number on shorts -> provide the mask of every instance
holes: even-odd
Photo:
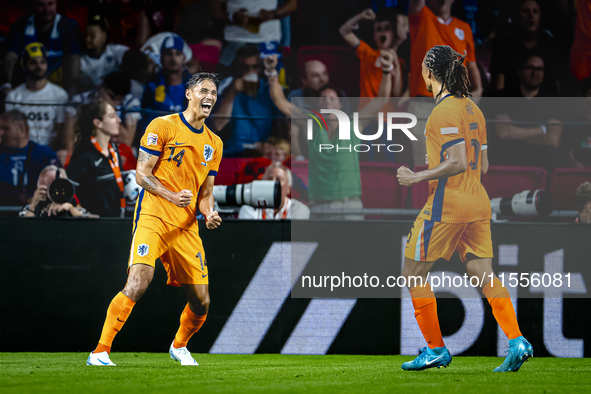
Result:
[[[202,258],[202,256],[201,252],[198,252],[197,256],[196,254],[197,259],[198,257],[201,265],[202,272],[203,270],[204,272],[204,266]]]

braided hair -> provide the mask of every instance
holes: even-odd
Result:
[[[467,70],[463,63],[466,56],[466,51],[462,54],[458,53],[449,46],[437,45],[430,49],[427,53],[425,59],[426,68],[431,71],[436,80],[442,83],[441,89],[435,98],[438,99],[442,92],[447,89],[454,96],[459,97],[470,96],[469,88],[470,84]]]

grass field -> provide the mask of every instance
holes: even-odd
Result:
[[[294,392],[323,393],[364,392],[368,393],[385,392],[425,393],[428,388],[439,394],[457,392],[497,393],[501,392],[528,393],[560,393],[571,392],[582,393],[591,391],[591,359],[531,358],[518,373],[491,373],[502,362],[502,358],[480,357],[455,357],[450,367],[419,372],[405,372],[400,369],[400,364],[413,358],[406,356],[357,356],[339,355],[317,356],[251,355],[225,355],[193,354],[201,365],[197,367],[183,367],[172,361],[167,353],[112,353],[112,359],[118,367],[91,367],[85,365],[87,353],[0,353],[0,393],[96,393],[100,392],[132,394],[137,393],[145,394],[158,392],[177,393],[234,392]]]

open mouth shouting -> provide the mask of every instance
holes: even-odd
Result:
[[[201,108],[203,113],[209,114],[213,106],[213,103],[211,102],[202,102]]]

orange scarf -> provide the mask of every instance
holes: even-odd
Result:
[[[110,142],[108,145],[108,149],[111,156],[108,160],[115,177],[115,179],[120,190],[123,194],[124,188],[124,183],[121,174],[120,167],[116,152]],[[91,137],[91,141],[97,150],[102,153],[103,150],[94,137]],[[122,212],[124,211],[126,206],[126,202],[123,196],[120,201]]]

